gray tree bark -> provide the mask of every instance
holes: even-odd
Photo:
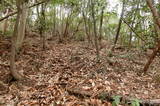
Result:
[[[17,51],[19,48],[20,47],[21,47],[25,33],[25,28],[27,16],[28,10],[28,1],[16,0],[16,1],[18,12],[15,25],[13,34],[12,39],[11,55],[10,63],[10,67],[11,75],[12,75],[14,79],[19,80],[23,80],[24,78],[18,71],[17,69],[16,71],[15,59],[17,52]]]
[[[93,0],[91,0],[91,8],[93,21],[93,25],[94,29],[93,28],[94,32],[94,38],[95,42],[94,40],[95,44],[97,57],[97,61],[99,61],[100,56],[99,51],[98,39],[97,34],[96,22],[95,15],[95,1]]]

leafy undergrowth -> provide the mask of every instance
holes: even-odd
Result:
[[[100,53],[101,53],[101,61],[97,63],[96,60],[96,53],[94,48],[88,47],[82,42],[75,42],[64,44],[59,44],[53,41],[48,41],[47,46],[45,51],[43,51],[39,41],[37,39],[37,44],[34,39],[34,42],[30,43],[24,43],[23,48],[20,53],[17,57],[17,61],[16,63],[18,71],[29,77],[31,81],[21,83],[19,82],[12,82],[11,84],[7,84],[6,77],[9,72],[9,64],[10,46],[8,43],[2,42],[0,44],[0,78],[2,82],[5,78],[6,87],[8,87],[8,91],[0,95],[0,104],[5,106],[7,104],[13,105],[14,104],[31,106],[46,105],[55,106],[56,104],[70,106],[88,105],[105,106],[111,106],[110,102],[102,102],[101,100],[95,99],[96,95],[103,92],[107,92],[111,95],[120,95],[134,98],[143,99],[160,99],[160,84],[154,80],[154,76],[157,72],[159,63],[159,59],[157,56],[147,75],[142,75],[142,69],[148,58],[146,54],[141,52],[137,50],[131,50],[127,52],[125,49],[116,49],[114,53],[109,52],[109,48],[103,48]],[[67,89],[79,89],[79,92],[84,91],[92,94],[90,98],[85,97],[83,98],[79,98],[75,96],[68,93]],[[33,41],[32,39],[27,41]]]

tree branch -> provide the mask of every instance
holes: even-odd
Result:
[[[11,16],[15,15],[15,13],[16,15],[18,11],[17,10],[13,12],[4,17],[0,18],[0,21],[2,21],[10,17]],[[37,3],[34,4],[30,6],[28,7],[31,8],[44,3],[50,0],[47,0]]]
[[[146,41],[138,34],[137,33],[127,22],[123,17],[122,20],[129,28],[130,28],[133,33],[143,41],[146,43]]]
[[[157,10],[153,5],[153,1],[151,0],[146,0],[147,4],[149,7],[153,15],[153,17],[155,21],[155,22],[160,30],[160,16]],[[143,72],[145,72],[146,73],[149,68],[149,67],[153,61],[157,54],[160,49],[160,43],[159,38],[157,44],[158,42],[158,44],[153,51],[153,52],[150,56],[150,57],[143,70]]]
[[[147,4],[149,7],[153,15],[153,17],[155,21],[159,28],[160,30],[160,16],[157,10],[153,5],[153,4],[152,0],[146,0]]]

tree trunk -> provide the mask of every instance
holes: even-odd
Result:
[[[153,5],[153,4],[152,0],[146,0],[147,4],[151,10],[151,11],[153,15],[153,17],[155,21],[154,21],[157,25],[160,31],[160,18],[159,14],[157,10]],[[157,46],[153,51],[153,52],[150,57],[143,70],[143,72],[145,72],[146,73],[150,65],[153,61],[160,49],[160,42],[158,39],[158,45]]]
[[[100,57],[99,52],[98,40],[97,33],[96,23],[95,14],[95,9],[94,11],[95,7],[95,1],[91,0],[91,8],[93,21],[93,25],[94,29],[92,30],[94,30],[94,34],[95,44],[97,57],[97,60],[98,62]]]
[[[18,11],[15,11],[11,13],[4,17],[0,18],[0,21],[2,21],[10,17],[11,16],[12,16],[18,13]],[[44,3],[50,0],[45,0],[47,1],[44,0],[44,1],[34,4],[28,7],[29,8],[31,8]]]
[[[2,31],[4,35],[6,33],[8,26],[8,19],[5,19],[3,25],[3,31]],[[9,13],[9,9],[6,9],[5,15],[8,15]]]
[[[99,34],[99,40],[100,48],[102,45],[101,43],[102,39],[102,28],[103,22],[104,10],[105,7],[102,7],[101,14],[100,21]]]
[[[17,51],[21,45],[22,44],[25,32],[25,27],[27,15],[28,8],[27,7],[27,2],[25,1],[18,0],[16,1],[17,5],[18,12],[15,25],[13,34],[12,39],[11,55],[10,63],[10,67],[11,75],[12,75],[14,79],[19,80],[23,80],[24,78],[18,71],[17,69],[16,71],[15,59]]]
[[[118,40],[120,31],[121,30],[121,26],[124,13],[125,5],[125,0],[123,0],[123,5],[121,14],[118,26],[117,31],[115,38],[114,45],[112,49],[114,52],[114,49]]]
[[[27,19],[29,7],[28,9],[28,3],[24,1],[26,0],[21,1],[23,0],[17,0],[17,8],[19,12],[19,20],[17,28],[18,27],[17,37],[16,46],[17,46],[16,49],[17,51],[20,47],[21,49],[22,44],[25,34],[26,21]]]
[[[56,13],[56,7],[54,7],[54,13],[53,24],[52,37],[55,36],[56,32],[56,16],[57,18]]]
[[[41,10],[40,23],[40,35],[42,39],[42,47],[44,51],[45,49],[46,38],[45,33],[46,25],[45,18],[45,14],[46,4],[42,4],[41,6]]]
[[[158,25],[156,24],[156,20],[154,20],[154,29],[155,35],[156,35],[154,39],[155,41],[156,42],[157,42],[159,37],[160,37],[160,31]],[[152,1],[153,5],[155,5],[155,1],[154,0]],[[158,1],[160,4],[160,0]]]
[[[91,38],[89,34],[89,32],[87,26],[87,22],[86,17],[84,11],[82,13],[84,22],[85,30],[85,31],[87,38],[89,44],[91,44]]]
[[[153,52],[150,57],[143,70],[143,72],[145,72],[146,73],[149,68],[150,65],[153,61],[157,54],[160,50],[160,40],[157,46],[153,51]]]
[[[59,22],[58,34],[59,36],[58,35],[59,39],[59,43],[62,43],[63,41],[63,35],[62,37],[63,33],[63,20],[62,16],[63,18],[62,13],[62,7],[61,5],[59,9],[57,9],[59,12],[60,21]]]
[[[63,33],[64,38],[66,38],[68,33],[68,29],[70,25],[70,19],[73,13],[72,9],[70,14],[69,12],[69,14],[67,18],[65,27],[64,34]]]
[[[82,22],[82,20],[80,20],[77,25],[77,26],[72,35],[73,37],[79,30],[79,28]]]
[[[152,0],[146,0],[147,4],[151,10],[153,15],[153,17],[155,21],[159,28],[160,30],[160,18],[159,14],[157,10],[153,5]]]
[[[38,18],[40,17],[39,9],[39,5],[37,5],[36,8],[36,10]],[[37,0],[35,0],[36,2],[37,4]]]
[[[131,23],[131,28],[135,27],[134,26],[135,21],[137,12],[138,12],[139,8],[139,3],[141,2],[138,2],[136,8],[133,18],[133,19]],[[130,34],[129,43],[129,47],[133,46],[132,45],[131,42],[132,44],[132,38],[133,34],[132,30],[130,30]],[[134,9],[134,8],[135,7],[131,8]]]

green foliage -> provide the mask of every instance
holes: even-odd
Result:
[[[84,41],[85,37],[83,33],[84,32],[78,32],[75,37],[76,40],[79,41]]]
[[[109,51],[108,54],[109,57],[113,57],[113,52],[111,51]]]
[[[112,102],[112,106],[118,106],[120,104],[120,100],[121,96],[113,96],[113,100],[115,101]]]
[[[53,0],[51,1],[52,5],[54,5],[63,4],[64,2],[64,0]]]
[[[103,92],[99,95],[99,99],[102,100],[106,100],[106,99],[108,96],[109,95],[105,92]]]
[[[46,17],[45,22],[42,21],[44,21],[43,17],[40,16],[38,20],[37,19],[37,12],[35,12],[35,8],[32,8],[31,11],[33,14],[31,13],[29,17],[29,22],[33,23],[33,25],[38,26],[38,28],[44,27],[44,30],[49,31],[53,30],[53,25],[55,30],[55,31],[62,27],[64,28],[67,21],[68,19],[70,24],[68,30],[72,30],[71,31],[67,31],[72,33],[73,29],[77,27],[77,22],[79,22],[79,20],[83,20],[82,12],[85,12],[84,13],[86,17],[87,28],[92,35],[93,29],[91,14],[91,8],[92,6],[90,0],[51,0],[47,5],[45,13]],[[155,40],[158,38],[155,29],[153,18],[151,13],[150,10],[146,4],[146,1],[140,0],[142,1],[136,0],[126,0],[125,7],[124,18],[129,25],[134,29],[134,33],[123,21],[120,33],[119,41],[122,45],[126,45],[130,44],[130,34],[132,31],[132,38],[131,45],[138,45],[137,47],[143,46],[139,37],[135,36],[137,34],[147,42],[144,48],[148,48],[153,47],[154,43],[155,45]],[[97,34],[99,34],[98,30],[100,25],[101,13],[102,9],[104,9],[104,16],[102,28],[102,32],[103,38],[110,40],[116,39],[115,38],[120,15],[119,10],[117,13],[117,5],[121,4],[122,5],[123,0],[119,0],[116,5],[115,8],[111,9],[109,5],[109,1],[103,0],[93,0],[94,2],[95,18],[97,22],[96,21],[97,30]],[[15,10],[16,5],[15,4],[16,0],[0,0],[0,17],[2,17],[3,13],[4,12],[6,8],[11,8],[11,10]],[[76,39],[84,39],[85,32],[84,21],[82,23],[83,25],[78,28],[84,31],[79,31],[77,34]],[[160,10],[160,5],[156,1],[155,3],[155,7]],[[15,22],[15,18],[10,18],[11,22]],[[70,16],[67,20],[68,13],[69,15],[72,11],[72,16]],[[39,6],[39,12],[41,12],[41,6]],[[31,5],[32,2],[31,1],[29,5]]]
[[[131,106],[140,106],[140,100],[136,99],[135,99],[131,101]]]

